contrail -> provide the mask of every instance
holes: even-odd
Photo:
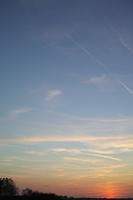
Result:
[[[126,42],[121,35],[118,30],[117,30],[113,27],[111,27],[111,30],[117,34],[118,38],[119,41],[121,45],[125,48],[131,53],[133,54],[133,49],[130,47],[129,46]],[[123,88],[127,90],[125,91],[128,91],[128,93],[133,94],[133,90],[129,88],[126,84],[119,80],[118,81]]]
[[[93,58],[94,61],[98,64],[103,67],[106,73],[110,73],[109,72],[106,66],[103,62],[100,61],[102,60],[100,60],[95,56],[87,49],[84,47],[78,42],[74,39],[71,37],[73,36],[67,35],[66,34],[67,38],[68,38],[79,48],[87,55]]]
[[[131,53],[133,53],[133,48],[129,47],[129,46],[126,41],[125,41],[121,35],[118,30],[115,29],[117,28],[111,27],[110,26],[111,31],[115,32],[115,34],[116,34],[121,45],[125,48]]]
[[[87,55],[93,58],[94,61],[101,66],[102,66],[106,73],[110,74],[109,70],[108,69],[104,63],[95,56],[87,49],[84,47],[78,42],[74,39],[73,40],[72,36],[68,35],[65,36],[68,38],[79,48]],[[131,94],[133,94],[133,90],[131,89],[124,83],[118,79],[115,80],[127,91]],[[133,53],[133,50],[130,48],[128,46],[125,42],[121,37],[119,37],[121,44],[131,52]],[[117,33],[118,35],[118,32]]]
[[[128,50],[129,52],[133,54],[133,49],[130,47],[129,46],[126,42],[126,40],[125,42],[121,36],[119,39],[122,46]]]
[[[133,94],[133,90],[129,88],[126,84],[121,81],[118,82],[131,94]]]
[[[113,27],[111,27],[111,30],[116,33],[119,41],[121,45],[125,48],[131,53],[133,54],[133,48],[131,48],[123,38],[119,32],[118,30],[117,30]]]

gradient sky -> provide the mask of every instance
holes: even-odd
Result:
[[[45,192],[53,192],[59,194],[76,196],[111,197],[133,197],[133,108],[133,5],[133,0],[98,0],[0,0],[0,91],[0,177],[12,177],[20,188],[30,187],[34,190]]]

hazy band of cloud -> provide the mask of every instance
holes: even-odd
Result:
[[[0,138],[0,143],[11,144],[20,144],[29,143],[34,144],[42,142],[76,142],[80,143],[89,144],[89,145],[104,149],[109,148],[125,148],[130,151],[131,148],[133,148],[133,137],[130,135],[126,136],[103,136],[97,137],[97,136],[79,137],[61,137],[63,136],[57,137],[39,137],[15,138]]]
[[[102,118],[98,117],[100,118],[86,117],[81,117],[76,115],[72,115],[65,113],[52,111],[48,111],[50,112],[60,116],[65,117],[72,120],[86,121],[98,123],[116,123],[120,122],[118,123],[123,122],[121,123],[128,122],[133,122],[133,117],[118,117],[110,118],[108,117],[104,118],[100,117]]]
[[[92,137],[94,136],[86,137],[67,137],[63,136],[65,137],[33,137],[17,138],[0,138],[0,142],[7,143],[5,142],[14,143],[26,143],[24,142],[30,143],[45,142],[79,142],[92,141],[112,139],[120,139],[124,137],[118,136],[114,137],[114,136],[105,137],[107,136],[99,137]]]

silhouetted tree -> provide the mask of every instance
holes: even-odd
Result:
[[[34,193],[33,192],[30,188],[26,188],[22,190],[22,195],[26,196],[30,196]]]
[[[0,196],[12,196],[16,195],[18,190],[16,186],[14,181],[10,178],[0,178]]]

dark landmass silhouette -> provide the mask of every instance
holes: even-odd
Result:
[[[52,193],[44,193],[36,191],[31,190],[33,189],[27,188],[23,189],[20,193],[19,190],[16,186],[15,182],[10,178],[0,178],[0,200],[104,200],[108,199],[113,200],[133,200],[133,198],[98,198],[80,197],[74,197],[62,196]]]
[[[107,198],[86,198],[88,197],[84,198],[86,197],[81,198],[80,196],[80,198],[76,197],[78,198],[74,197],[66,197],[64,198],[63,196],[59,196],[54,194],[51,194],[47,193],[47,194],[31,196],[18,195],[16,196],[1,196],[0,199],[3,200],[20,200],[18,199],[23,200],[106,200],[106,199],[109,200]],[[133,200],[133,198],[114,198],[112,199],[113,198],[109,199],[110,200]]]

